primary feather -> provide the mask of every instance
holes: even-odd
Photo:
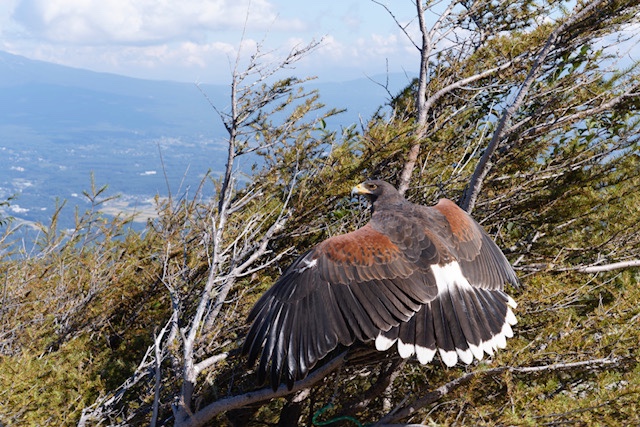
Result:
[[[444,199],[431,208],[409,203],[389,183],[371,179],[354,188],[354,192],[366,195],[373,202],[370,222],[356,231],[327,239],[295,260],[272,287],[258,301],[249,315],[251,325],[243,349],[251,365],[259,360],[258,375],[260,382],[268,379],[275,390],[283,380],[290,389],[296,381],[305,377],[315,364],[340,344],[349,346],[356,340],[364,342],[374,340],[377,349],[383,351],[397,344],[399,354],[404,358],[416,355],[420,363],[429,363],[437,352],[448,367],[460,360],[467,364],[505,346],[506,338],[512,336],[511,326],[517,322],[511,310],[516,304],[503,290],[506,283],[517,285],[516,275],[503,253],[486,233],[470,216],[451,201]]]

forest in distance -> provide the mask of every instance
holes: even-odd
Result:
[[[188,192],[154,199],[155,217],[138,230],[130,228],[131,216],[106,214],[104,208],[114,199],[103,182],[93,180],[83,193],[87,207],[76,212],[73,229],[59,227],[56,213],[41,229],[33,251],[14,244],[21,227],[3,213],[0,243],[0,425],[305,426],[403,425],[484,426],[627,426],[640,424],[640,141],[640,63],[622,63],[617,49],[640,23],[640,1],[549,2],[532,0],[450,1],[431,11],[431,2],[416,2],[415,33],[397,23],[400,35],[412,38],[420,64],[418,76],[357,125],[332,128],[326,123],[340,114],[340,106],[323,105],[322,91],[309,88],[310,79],[296,75],[291,65],[318,49],[318,41],[297,47],[283,58],[268,61],[261,45],[232,75],[229,109],[214,104],[209,113],[219,120],[225,135],[220,173],[201,171],[200,184]],[[246,315],[294,259],[327,238],[357,229],[370,219],[366,203],[350,196],[351,188],[371,176],[391,182],[411,202],[430,206],[445,196],[472,215],[502,250],[521,282],[506,289],[518,305],[512,310],[518,321],[505,348],[478,362],[447,367],[438,356],[428,365],[401,358],[394,346],[383,353],[367,342],[334,349],[291,387],[262,385],[241,351],[249,327]],[[255,169],[239,174],[236,166],[251,155],[261,158]],[[381,2],[372,3],[387,10],[393,23],[393,11]],[[9,198],[0,201],[5,208],[15,202]],[[437,20],[422,19],[435,12]]]

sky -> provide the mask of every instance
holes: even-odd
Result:
[[[80,68],[149,79],[225,84],[229,82],[233,63],[239,48],[245,57],[253,53],[259,43],[267,56],[282,57],[293,47],[302,46],[314,40],[323,40],[319,48],[296,65],[296,77],[317,76],[323,81],[340,81],[392,72],[408,72],[415,75],[419,65],[419,54],[385,9],[369,0],[333,0],[325,1],[273,0],[0,0],[0,50],[34,59]],[[394,14],[401,22],[410,22],[415,16],[415,7],[412,0],[388,0]]]

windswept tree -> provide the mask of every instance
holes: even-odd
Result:
[[[418,78],[390,102],[391,112],[383,110],[368,122],[361,135],[349,128],[340,136],[327,130],[323,119],[306,122],[301,119],[317,107],[317,95],[294,91],[300,81],[294,78],[267,84],[267,77],[300,56],[296,53],[275,66],[263,66],[254,55],[246,70],[234,69],[230,112],[224,112],[212,103],[228,130],[228,166],[217,185],[217,201],[204,210],[180,208],[188,214],[167,237],[162,282],[171,296],[173,315],[154,341],[138,371],[154,373],[152,423],[168,423],[162,404],[171,395],[174,425],[195,426],[224,420],[236,426],[256,421],[309,425],[320,419],[390,422],[425,420],[447,423],[461,417],[476,425],[484,419],[511,423],[538,416],[564,420],[553,392],[544,392],[547,382],[570,378],[558,387],[570,394],[575,384],[588,381],[590,397],[602,387],[633,397],[637,389],[620,387],[600,371],[626,372],[638,355],[594,337],[607,333],[624,343],[633,338],[628,329],[638,314],[628,303],[638,296],[629,285],[634,270],[615,276],[583,276],[588,272],[635,265],[640,257],[638,198],[638,76],[636,63],[623,64],[612,46],[621,46],[638,13],[638,3],[597,0],[565,9],[565,4],[529,1],[416,3],[416,29],[396,21],[415,46],[420,65]],[[526,281],[519,316],[521,325],[511,351],[495,355],[496,368],[467,371],[403,363],[394,352],[378,353],[366,346],[332,354],[293,389],[254,389],[252,375],[247,376],[236,352],[246,330],[243,318],[254,299],[253,282],[262,290],[278,276],[278,267],[326,236],[351,229],[363,216],[344,196],[353,183],[372,175],[393,181],[412,200],[427,204],[443,196],[456,200],[492,233]],[[235,182],[234,159],[251,152],[261,156],[261,164],[240,189]],[[554,402],[547,411],[522,404],[534,392]],[[108,409],[114,414],[117,393],[86,412],[86,419]],[[630,398],[621,397],[615,411],[590,411],[611,422]],[[621,313],[609,320],[599,314],[613,303]],[[436,410],[438,401],[446,396],[455,400],[450,409]],[[205,243],[200,251],[183,250],[195,238]],[[598,300],[607,285],[620,290]],[[507,399],[512,399],[512,412],[503,408]],[[380,5],[395,19],[391,6]],[[546,345],[554,347],[554,357],[549,356]],[[273,112],[287,116],[275,121]],[[565,321],[563,332],[553,328]]]
[[[561,2],[510,1],[506,2],[450,2],[447,7],[437,5],[441,12],[435,22],[428,26],[428,3],[417,2],[419,40],[413,42],[421,60],[419,78],[393,101],[394,112],[388,122],[378,121],[370,127],[367,140],[371,145],[387,145],[390,156],[380,166],[388,176],[398,176],[397,186],[423,200],[432,200],[443,195],[457,200],[464,209],[490,221],[497,216],[512,230],[519,230],[506,245],[550,249],[547,230],[578,219],[614,228],[621,223],[619,219],[596,220],[575,209],[576,197],[599,213],[620,211],[611,207],[620,201],[619,190],[630,196],[637,187],[638,113],[640,86],[637,62],[625,55],[639,41],[636,35],[638,2],[597,1],[580,3],[568,11]],[[574,260],[566,268],[584,269],[593,264],[637,265],[640,253],[633,249],[620,257],[594,253],[590,260],[584,250],[580,261]],[[628,218],[626,238],[612,232],[625,242],[635,236],[634,219]],[[534,261],[543,269],[546,264],[541,257]],[[409,28],[398,21],[399,26],[410,37]],[[533,262],[533,256],[518,260]],[[625,196],[623,204],[633,205]],[[559,258],[547,252],[560,265]]]
[[[99,210],[108,197],[99,185],[85,193],[93,208],[78,216],[76,229],[65,233],[55,226],[64,204],[57,206],[51,225],[42,226],[36,256],[20,251],[0,260],[0,382],[9,403],[0,398],[0,422],[96,425],[322,425],[339,421],[343,424],[504,425],[574,424],[627,425],[640,423],[639,331],[640,189],[640,76],[637,63],[625,56],[625,46],[635,37],[640,7],[637,1],[548,2],[531,0],[416,2],[415,19],[405,23],[394,16],[393,3],[374,2],[415,45],[418,77],[365,124],[336,131],[326,124],[337,111],[324,108],[317,93],[304,90],[305,79],[280,75],[318,44],[297,47],[276,63],[261,49],[234,62],[228,101],[211,100],[212,112],[226,125],[225,170],[207,177],[196,193],[158,200],[159,215],[142,234],[126,231],[129,218],[106,219]],[[442,196],[456,201],[479,221],[505,253],[524,285],[508,291],[517,300],[515,336],[506,350],[469,367],[446,368],[437,362],[424,366],[400,358],[396,351],[378,352],[368,343],[332,352],[292,388],[263,388],[239,351],[249,326],[244,322],[252,305],[294,258],[327,237],[352,230],[366,221],[367,210],[347,197],[350,187],[370,176],[393,182],[413,202],[430,205]]]
[[[333,135],[324,130],[324,122],[338,111],[324,108],[316,92],[305,91],[302,85],[305,81],[294,77],[279,79],[275,76],[317,48],[318,42],[292,48],[280,62],[266,62],[260,45],[245,64],[240,51],[233,66],[228,107],[218,106],[219,100],[208,99],[205,89],[201,90],[226,128],[226,166],[220,177],[207,177],[192,199],[165,200],[153,232],[163,242],[161,253],[156,254],[161,267],[157,272],[156,285],[166,289],[169,314],[165,324],[154,333],[154,339],[130,377],[116,389],[100,398],[83,412],[79,425],[109,422],[139,422],[147,413],[151,413],[151,425],[166,424],[170,418],[177,425],[188,425],[203,417],[196,402],[204,397],[197,392],[205,378],[216,378],[216,371],[235,346],[238,332],[233,332],[244,320],[237,315],[244,296],[252,287],[261,282],[257,274],[282,258],[291,248],[273,249],[273,241],[281,237],[292,212],[292,198],[296,196],[299,184],[317,168],[314,163],[320,145],[328,144]],[[126,410],[130,398],[141,398],[149,401],[134,410]],[[211,200],[204,193],[204,186],[210,179],[214,183],[215,195]],[[262,180],[259,171],[265,169],[277,171],[276,178]],[[255,175],[247,174],[247,164],[254,164]],[[236,366],[230,375],[238,375]]]

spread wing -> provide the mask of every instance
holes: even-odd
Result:
[[[339,344],[350,345],[356,340],[366,341],[376,338],[380,333],[409,320],[422,305],[435,298],[437,291],[434,275],[429,266],[438,262],[440,256],[435,245],[417,224],[406,224],[404,236],[396,235],[394,241],[369,224],[351,233],[330,238],[298,258],[260,299],[250,313],[249,320],[253,322],[245,341],[243,352],[248,355],[250,365],[259,359],[258,376],[262,383],[269,373],[271,385],[275,388],[284,379],[290,388],[296,380],[303,378],[316,363]]]
[[[512,335],[511,327],[516,321],[511,309],[516,303],[502,291],[506,282],[517,284],[515,273],[498,247],[476,222],[452,202],[443,199],[433,209],[407,204],[391,209],[375,212],[370,223],[357,231],[328,239],[298,258],[256,304],[249,316],[252,325],[247,335],[243,350],[252,365],[259,359],[258,376],[261,383],[268,378],[274,390],[283,379],[290,388],[321,359],[340,344],[349,345],[356,341],[376,340],[376,349],[385,350],[397,342],[399,354],[404,358],[416,354],[421,363],[430,362],[438,351],[444,363],[452,367],[459,359],[467,363],[505,345],[506,338]]]
[[[449,256],[441,258],[440,262],[431,266],[435,276],[438,292],[436,298],[428,302],[408,321],[381,332],[376,341],[376,349],[385,351],[397,342],[399,354],[405,358],[415,354],[422,364],[430,362],[438,351],[445,365],[454,366],[459,359],[467,364],[472,362],[474,357],[481,360],[485,352],[491,356],[496,349],[506,347],[506,338],[512,336],[511,326],[517,322],[511,310],[517,304],[503,291],[505,282],[517,286],[518,280],[510,264],[498,247],[477,222],[450,200],[443,199],[433,208],[420,207],[425,220],[434,236],[433,240],[441,242]]]

